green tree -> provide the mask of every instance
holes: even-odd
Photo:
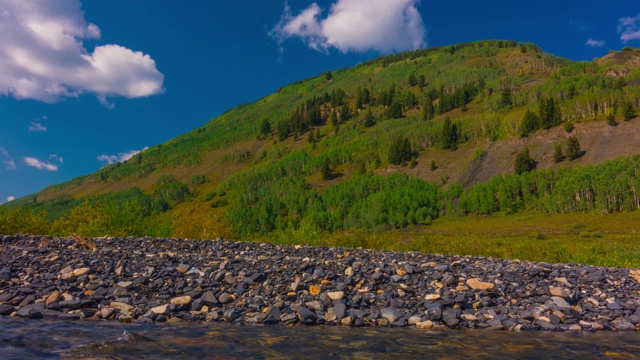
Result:
[[[504,107],[508,107],[512,105],[512,91],[510,86],[504,86],[501,92],[501,106]]]
[[[450,117],[447,116],[444,121],[442,131],[442,149],[450,149],[454,150],[457,149],[458,141],[458,128],[456,124],[451,121]]]
[[[423,88],[425,86],[426,80],[424,75],[422,73],[418,78],[418,84],[420,88]]]
[[[333,76],[331,71],[327,71],[325,74],[325,80],[327,81],[331,81]]]
[[[558,143],[556,143],[554,147],[553,160],[556,163],[558,163],[564,160],[564,155],[562,150],[562,146]]]
[[[260,134],[259,138],[263,138],[266,137],[272,133],[271,125],[268,119],[264,119],[262,122],[261,127]]]
[[[402,104],[398,101],[394,101],[391,105],[387,110],[387,112],[386,117],[390,119],[398,119],[403,117],[402,108]]]
[[[406,137],[402,136],[397,136],[392,143],[389,152],[389,162],[395,165],[399,165],[408,161],[410,161],[413,155],[410,143]]]
[[[434,160],[432,160],[430,165],[430,169],[431,171],[435,171],[437,168],[437,166]]]
[[[332,111],[330,117],[330,122],[334,127],[338,125],[338,119],[337,115],[335,111]]]
[[[624,121],[629,121],[635,117],[635,113],[632,104],[629,102],[624,102],[623,107],[623,113]]]
[[[435,115],[435,109],[431,100],[429,99],[428,98],[423,107],[422,115],[422,119],[426,121],[433,119]]]
[[[607,115],[606,119],[609,126],[616,126],[619,124],[616,121],[615,117],[613,113],[612,113],[608,115]]]
[[[528,134],[537,130],[540,128],[540,123],[539,119],[537,115],[531,111],[527,111],[524,116],[521,125],[521,136],[527,136]]]
[[[539,107],[539,114],[541,127],[545,129],[549,129],[562,123],[562,116],[561,111],[559,106],[556,102],[552,97],[546,98],[540,98]]]
[[[345,102],[341,107],[340,110],[340,119],[339,119],[341,123],[344,123],[350,119],[352,115],[351,113],[351,109],[349,107]]]
[[[571,161],[576,159],[582,155],[580,144],[578,140],[575,136],[572,136],[568,138],[566,155],[569,161],[570,160]]]
[[[418,81],[414,73],[412,73],[409,75],[408,82],[410,87],[416,86],[418,83]]]
[[[371,110],[370,109],[366,111],[364,121],[364,126],[366,127],[370,127],[374,125],[375,125],[375,119]]]
[[[528,148],[526,148],[516,155],[515,162],[515,170],[516,174],[520,175],[526,172],[530,172],[531,170],[535,169],[536,163],[530,155]]]
[[[322,163],[321,167],[321,171],[322,179],[324,180],[328,180],[332,178],[332,171],[330,162],[329,158],[325,158]]]

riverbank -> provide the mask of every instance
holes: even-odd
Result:
[[[85,244],[79,239],[16,235],[0,237],[0,315],[17,317],[80,320],[118,320],[122,322],[144,322],[221,321],[250,324],[337,324],[345,326],[377,326],[435,328],[578,331],[611,330],[635,330],[640,327],[640,286],[635,272],[622,268],[608,268],[567,264],[549,264],[524,261],[369,250],[234,242],[221,239],[212,241],[142,238],[92,238]]]

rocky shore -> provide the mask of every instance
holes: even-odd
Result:
[[[569,264],[548,264],[524,261],[372,250],[262,244],[222,240],[208,241],[144,238],[116,238],[76,239],[18,235],[0,236],[0,315],[37,319],[147,321],[220,321],[249,324],[320,324],[350,326],[377,326],[431,328],[464,328],[481,329],[579,331],[640,329],[640,273],[624,268],[607,268]]]

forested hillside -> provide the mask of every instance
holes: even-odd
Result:
[[[609,213],[634,210],[640,207],[639,182],[640,124],[636,118],[640,105],[640,51],[627,48],[588,62],[576,62],[546,54],[537,45],[495,40],[470,43],[407,52],[386,57],[291,84],[251,104],[240,105],[188,133],[144,151],[125,162],[106,166],[98,171],[46,189],[0,207],[0,233],[30,232],[64,235],[74,232],[86,235],[143,235],[208,238],[220,235],[237,238],[292,238],[311,241],[333,233],[364,230],[377,232],[414,226],[428,226],[438,218],[489,214],[594,212]]]

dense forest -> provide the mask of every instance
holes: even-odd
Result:
[[[588,62],[576,62],[546,54],[537,45],[497,40],[454,45],[395,54],[291,84],[256,102],[235,107],[193,131],[139,153],[126,162],[106,166],[96,172],[47,189],[0,207],[0,233],[32,233],[66,235],[72,232],[87,235],[137,235],[211,237],[202,223],[225,230],[227,235],[249,238],[293,230],[319,234],[360,229],[379,231],[429,224],[442,216],[512,214],[524,211],[555,213],[599,211],[606,214],[640,208],[640,181],[636,175],[640,157],[621,157],[597,164],[574,166],[573,161],[584,155],[579,136],[572,131],[578,123],[601,122],[613,127],[622,122],[634,121],[640,107],[640,56],[639,52],[629,47]],[[557,167],[538,170],[538,160],[525,147],[517,154],[504,154],[509,170],[484,182],[455,183],[443,172],[436,182],[423,177],[438,173],[442,160],[431,155],[435,150],[455,153],[461,145],[483,141],[494,143],[511,139],[523,139],[553,128],[560,128],[570,136],[554,147],[553,160]],[[482,158],[484,150],[479,147],[469,162]],[[421,176],[409,175],[418,165],[425,169]]]

